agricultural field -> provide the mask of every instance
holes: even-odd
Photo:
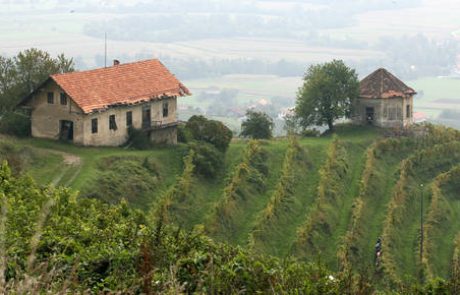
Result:
[[[89,148],[42,140],[1,137],[0,158],[9,160],[15,172],[28,174],[41,184],[65,185],[79,191],[83,197],[96,198],[115,204],[124,198],[134,207],[150,212],[154,219],[158,211],[165,215],[167,220],[186,229],[201,228],[214,239],[283,258],[293,256],[308,261],[320,261],[333,271],[348,268],[358,270],[372,270],[374,279],[396,283],[405,276],[418,277],[421,273],[428,278],[445,277],[458,247],[460,225],[457,221],[460,150],[460,133],[452,129],[431,126],[420,129],[417,137],[384,137],[385,131],[371,127],[353,127],[344,125],[338,128],[337,134],[313,138],[279,138],[268,141],[254,141],[234,140],[226,153],[222,170],[212,178],[205,178],[194,173],[186,146],[139,151],[122,148]],[[424,203],[423,210],[425,234],[423,260],[419,260],[421,197]],[[379,236],[383,238],[383,256],[376,267],[374,259],[374,243]]]
[[[460,78],[436,77],[430,77],[412,81],[408,81],[407,84],[413,87],[419,94],[414,101],[416,107],[422,111],[425,111],[434,116],[438,114],[443,110],[449,109],[450,110],[460,110]]]

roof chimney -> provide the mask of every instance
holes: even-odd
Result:
[[[120,64],[120,61],[116,59],[114,59],[113,62],[113,66],[116,66]]]

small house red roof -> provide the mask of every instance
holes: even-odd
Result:
[[[50,78],[56,82],[74,101],[85,113],[90,113],[96,111],[105,109],[115,105],[129,105],[160,98],[164,96],[183,96],[192,94],[158,59],[153,59],[136,62],[116,65],[111,67],[97,69],[93,70],[52,75]]]
[[[369,75],[363,79],[360,83],[360,97],[362,98],[377,99],[382,98],[405,97],[409,95],[414,95],[417,93],[411,88],[384,68],[380,68]]]

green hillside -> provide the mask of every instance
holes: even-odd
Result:
[[[460,195],[460,133],[451,129],[428,126],[407,137],[385,137],[383,131],[377,128],[341,126],[335,135],[316,138],[294,138],[265,141],[234,141],[226,152],[224,168],[214,180],[196,175],[187,146],[139,151],[120,148],[87,148],[43,140],[0,137],[0,159],[7,159],[16,174],[26,173],[37,179],[38,183],[70,186],[86,197],[98,198],[115,204],[124,197],[134,207],[149,212],[151,218],[158,219],[160,215],[167,221],[186,229],[201,227],[210,237],[262,253],[283,257],[294,256],[309,261],[320,261],[332,270],[352,269],[363,271],[371,269],[374,277],[385,282],[396,283],[408,276],[432,278],[437,276],[448,277],[452,259],[458,256],[460,241]],[[421,196],[424,202],[424,250],[421,262],[419,257]],[[379,268],[374,265],[374,244],[378,237],[383,237],[383,255]]]

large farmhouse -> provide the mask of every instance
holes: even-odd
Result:
[[[129,128],[144,129],[153,142],[172,144],[177,143],[177,119],[176,115],[177,105],[177,97],[190,95],[189,90],[157,59],[124,64],[114,61],[114,66],[86,71],[53,75],[31,94],[23,100],[22,105],[31,109],[31,127],[32,136],[43,138],[68,140],[80,145],[103,146],[119,146],[127,141]]]
[[[353,117],[353,121],[358,124],[369,124],[382,127],[392,127],[403,128],[413,124],[413,96],[417,93],[385,69],[381,68],[372,73],[360,82],[360,95],[355,104]]]

